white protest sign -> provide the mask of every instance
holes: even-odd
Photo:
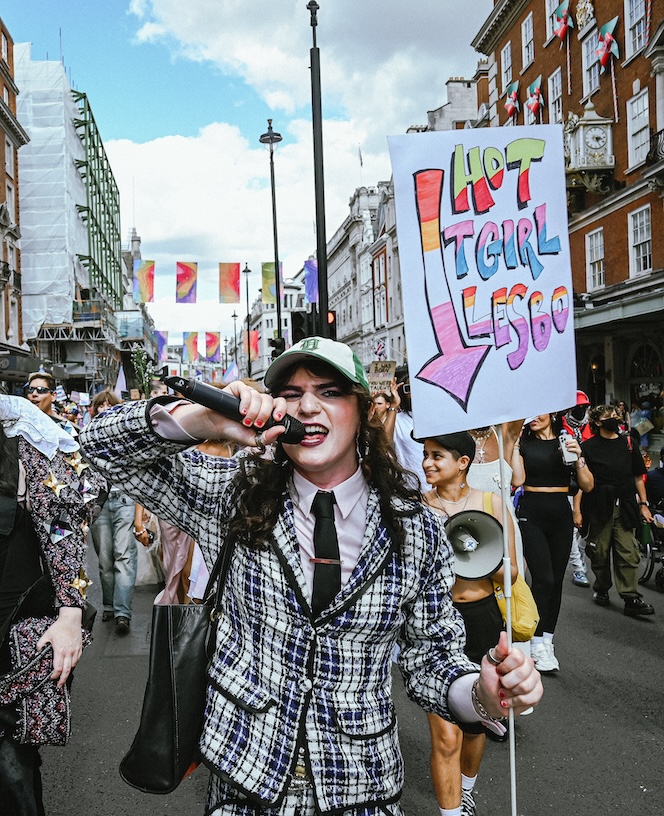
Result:
[[[389,138],[394,180],[407,346],[415,432],[418,437],[464,430],[568,408],[576,403],[576,379],[571,268],[568,236],[562,128],[553,124],[522,127],[502,127],[413,134]]]
[[[396,361],[371,361],[368,376],[370,388],[372,394],[384,393],[389,395],[391,390],[391,384],[396,372]]]

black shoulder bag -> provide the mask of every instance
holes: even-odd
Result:
[[[157,605],[153,607],[149,670],[139,727],[130,749],[120,763],[120,776],[130,785],[147,793],[164,794],[172,792],[199,761],[198,747],[203,725],[207,679],[207,668],[215,640],[216,618],[233,549],[227,538],[220,552],[206,587],[205,600],[202,604]]]

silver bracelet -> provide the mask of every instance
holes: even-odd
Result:
[[[479,678],[477,678],[472,685],[471,694],[471,698],[473,707],[480,720],[490,721],[494,722],[500,719],[502,719],[491,716],[480,700],[477,691],[479,684]]]

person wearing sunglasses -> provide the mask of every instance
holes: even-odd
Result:
[[[29,375],[27,383],[25,387],[25,395],[30,402],[35,405],[44,413],[54,418],[58,417],[54,407],[56,395],[56,386],[55,381],[52,375],[46,372],[36,372]]]
[[[50,373],[41,371],[30,374],[24,389],[26,398],[54,421],[60,424],[65,431],[75,438],[78,434],[77,426],[65,416],[61,416],[56,410],[55,404],[56,400],[56,385],[54,377]]]

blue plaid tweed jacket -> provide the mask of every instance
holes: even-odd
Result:
[[[298,736],[304,736],[318,807],[323,814],[341,813],[349,808],[393,803],[400,798],[404,772],[391,693],[391,665],[395,642],[401,644],[399,663],[410,697],[425,709],[451,719],[446,702],[449,685],[461,675],[478,669],[464,655],[465,630],[448,594],[453,580],[451,552],[438,517],[426,509],[404,520],[407,542],[399,554],[382,522],[377,490],[370,489],[364,538],[357,565],[347,584],[326,611],[314,620],[306,595],[291,501],[286,493],[270,549],[236,548],[226,584],[214,658],[211,664],[201,751],[207,765],[227,783],[255,803],[277,804],[288,789],[295,762]],[[140,503],[196,538],[210,564],[215,559],[232,507],[237,461],[210,457],[158,437],[150,427],[144,402],[114,408],[90,423],[80,438],[87,459]]]

